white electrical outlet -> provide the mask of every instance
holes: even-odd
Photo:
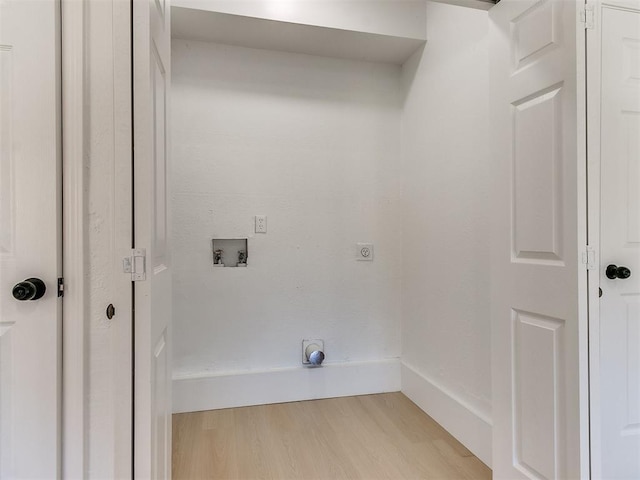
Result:
[[[372,243],[357,243],[356,255],[357,261],[373,261],[374,251]]]
[[[256,215],[255,218],[255,233],[267,233],[267,216],[265,215]]]

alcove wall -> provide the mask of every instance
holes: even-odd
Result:
[[[174,258],[174,373],[177,380],[174,401],[174,409],[208,408],[399,389],[401,294],[401,144],[401,69],[397,66],[176,39],[172,44],[173,66],[172,102]],[[212,269],[211,238],[248,238],[249,263],[246,269]],[[301,341],[306,338],[325,339],[327,368],[310,371],[300,367]],[[356,261],[356,242],[375,243],[374,262]],[[268,233],[255,233],[254,215],[267,215]],[[194,381],[210,393],[193,396]]]
[[[484,461],[490,464],[491,424],[488,209],[488,91],[487,12],[431,2],[426,5],[426,44],[405,60],[383,63],[234,46],[191,39],[174,39],[172,54],[172,137],[174,245],[174,411],[182,411],[387,391],[402,390]],[[251,259],[247,269],[212,269],[210,238],[248,238]],[[306,338],[325,339],[326,367],[309,370],[300,365],[301,341]],[[356,242],[372,242],[376,248],[374,262],[356,261]],[[268,233],[254,233],[254,215],[268,215]]]

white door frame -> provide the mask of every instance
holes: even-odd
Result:
[[[600,250],[599,233],[600,211],[600,51],[600,14],[600,2],[591,0],[587,3],[589,7],[594,9],[594,22],[593,29],[587,29],[587,89],[586,93],[588,109],[587,114],[587,172],[588,206],[587,210],[588,224],[587,234],[589,247],[592,251],[594,266],[588,272],[588,299],[589,359],[590,438],[590,469],[592,478],[600,478],[601,466],[599,383],[599,279]]]
[[[640,0],[587,0],[588,8],[594,11],[593,28],[587,30],[587,92],[587,145],[588,155],[587,160],[588,180],[588,243],[593,251],[595,267],[588,273],[588,317],[589,339],[589,361],[590,437],[591,477],[595,479],[602,478],[602,460],[600,400],[600,347],[599,343],[600,333],[600,306],[599,299],[600,277],[600,227],[601,137],[600,125],[601,115],[601,18],[602,8],[613,8],[640,12]]]
[[[63,270],[66,284],[74,286],[66,291],[63,300],[63,315],[62,448],[63,478],[84,478],[86,473],[87,444],[85,440],[88,384],[86,372],[87,353],[85,320],[86,316],[85,295],[85,267],[84,256],[87,246],[85,235],[84,166],[85,144],[85,74],[85,3],[72,0],[62,0],[62,112],[63,128],[62,132],[63,156]]]
[[[132,383],[131,379],[132,351],[131,279],[122,270],[122,259],[131,251],[131,166],[132,158],[131,135],[131,0],[111,0],[99,1],[61,0],[62,28],[63,262],[65,293],[63,303],[62,460],[63,478],[82,479],[91,475],[97,478],[129,478],[132,470]],[[106,326],[105,308],[110,302],[116,307],[116,314],[112,322]],[[95,229],[95,216],[107,226]],[[97,365],[99,375],[93,373]]]
[[[588,248],[589,231],[588,212],[588,148],[587,144],[588,140],[587,124],[588,120],[587,103],[587,70],[586,59],[588,46],[586,41],[587,35],[579,19],[575,21],[580,22],[576,34],[576,64],[577,80],[576,91],[577,101],[577,147],[576,151],[578,164],[577,169],[578,189],[577,187],[578,240],[582,263],[584,263]],[[591,462],[590,439],[590,402],[589,379],[589,317],[590,313],[588,275],[587,265],[579,264],[578,287],[578,337],[579,371],[574,373],[578,376],[579,387],[580,463],[581,478],[591,478],[590,466]],[[577,0],[579,4],[583,4],[583,0]]]

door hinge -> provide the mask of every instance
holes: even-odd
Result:
[[[585,250],[583,251],[582,256],[582,262],[585,266],[587,270],[594,270],[597,268],[596,261],[596,254],[595,250],[591,247],[587,246]]]
[[[595,14],[594,10],[594,6],[590,4],[585,4],[584,8],[580,10],[580,23],[584,24],[584,29],[593,29],[594,27]]]
[[[57,281],[57,296],[60,297],[64,297],[64,278],[60,277]]]
[[[146,280],[146,253],[145,249],[131,249],[131,257],[125,257],[123,260],[123,273],[131,273],[131,281],[142,281]]]

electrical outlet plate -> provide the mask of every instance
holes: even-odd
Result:
[[[267,216],[265,215],[256,215],[255,218],[255,233],[267,233]]]
[[[357,243],[356,255],[357,261],[373,261],[374,253],[374,247],[372,243]]]
[[[303,340],[302,343],[302,363],[305,365],[309,365],[310,363],[306,357],[305,352],[306,349],[308,345],[315,344],[319,345],[320,349],[324,352],[324,341],[321,339],[312,339],[310,340]]]

